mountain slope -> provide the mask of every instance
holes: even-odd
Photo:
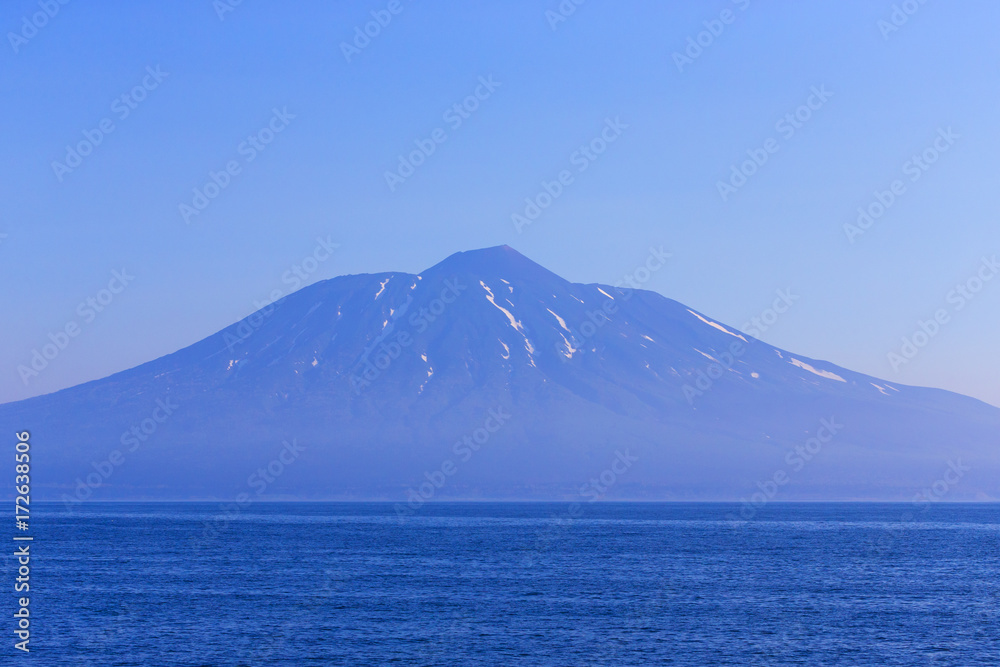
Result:
[[[121,373],[45,396],[0,406],[0,426],[33,431],[35,495],[48,499],[183,498],[286,497],[403,499],[415,493],[434,498],[563,498],[738,499],[765,488],[779,501],[802,498],[909,500],[957,467],[962,475],[941,494],[946,500],[1000,498],[999,409],[951,392],[897,385],[779,349],[653,292],[570,283],[505,246],[455,254],[419,275],[392,273],[343,276],[312,285],[187,348]],[[785,482],[769,484],[782,471]]]

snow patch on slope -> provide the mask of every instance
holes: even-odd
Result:
[[[525,348],[529,354],[529,362],[531,366],[536,366],[532,355],[535,349],[525,333],[522,323],[514,317],[512,313],[496,303],[494,295],[491,289],[483,281],[479,281],[480,285],[483,287],[487,294],[487,298],[491,303],[495,307],[506,315],[511,326],[523,336],[525,345]]]
[[[560,352],[568,359],[572,358],[575,353],[579,350],[573,347],[569,339],[564,335],[560,333],[563,339],[564,343],[564,349]]]
[[[739,338],[745,342],[747,342],[745,338],[742,335],[734,333],[717,323],[709,320],[689,309],[687,311],[706,324],[723,332],[732,336]]]
[[[433,375],[434,371],[433,372],[433,367],[429,367],[426,379],[424,381],[418,388],[418,395],[422,393],[425,387]]]
[[[391,280],[391,276],[380,283],[380,288],[377,293],[376,292],[375,299],[377,300],[384,290],[387,283]]]
[[[821,377],[847,383],[845,379],[838,375],[829,371],[819,370],[812,366],[795,358],[791,358],[789,363],[809,372]]]
[[[565,320],[549,308],[545,309],[556,318],[562,328],[567,331],[570,331],[567,326]]]

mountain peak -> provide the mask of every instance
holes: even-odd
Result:
[[[481,261],[510,261],[533,262],[513,248],[508,245],[504,244],[495,246],[456,252],[445,259],[442,263],[459,257]]]
[[[566,282],[561,277],[525,256],[510,246],[506,244],[454,253],[424,272],[424,274],[450,273],[459,272],[485,276],[515,279],[521,278],[530,280],[543,279],[548,280],[553,278],[561,282]]]

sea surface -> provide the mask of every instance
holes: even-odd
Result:
[[[768,504],[741,521],[739,504],[477,503],[429,504],[401,518],[390,503],[256,503],[243,507],[204,503],[84,504],[68,512],[61,503],[32,507],[31,656],[14,655],[11,614],[7,614],[2,664],[170,667],[177,665],[872,665],[999,666],[1000,662],[1000,505]],[[15,566],[8,556],[8,582]]]

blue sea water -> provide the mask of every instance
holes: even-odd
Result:
[[[14,655],[11,617],[3,654],[19,664],[167,667],[178,665],[945,665],[1000,666],[1000,505],[770,504],[746,521],[732,521],[741,508],[728,504],[529,503],[430,504],[401,520],[389,503],[257,503],[236,511],[213,504],[89,504],[68,511],[60,504],[43,504],[33,511],[32,628],[31,656]]]

